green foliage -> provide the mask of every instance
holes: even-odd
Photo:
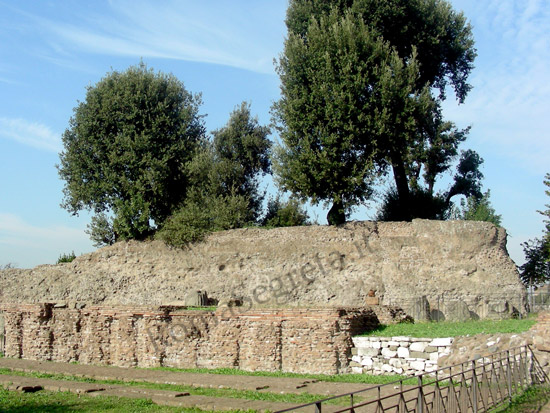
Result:
[[[69,263],[73,261],[76,257],[76,256],[73,250],[72,252],[68,254],[64,254],[60,255],[56,263],[56,264],[65,263]]]
[[[341,224],[350,208],[367,200],[372,193],[371,185],[376,173],[374,166],[376,139],[380,134],[393,133],[411,111],[416,110],[419,98],[412,90],[418,72],[414,55],[410,57],[411,64],[405,65],[396,53],[359,19],[348,13],[343,17],[334,12],[317,20],[312,19],[308,26],[307,39],[289,30],[289,36],[277,68],[282,84],[282,99],[274,105],[273,111],[283,144],[276,149],[274,167],[279,185],[302,199],[310,198],[314,204],[321,202],[332,203],[333,207],[328,217],[331,224]]]
[[[112,242],[112,234],[115,239],[143,238],[151,234],[184,200],[187,192],[188,181],[184,165],[190,160],[199,142],[203,139],[204,127],[198,112],[201,96],[189,93],[181,82],[172,75],[156,73],[141,63],[122,72],[112,71],[95,85],[88,87],[85,101],[78,104],[62,138],[64,146],[58,167],[60,177],[65,181],[63,207],[73,214],[85,209],[99,214],[112,212],[113,218],[112,225],[106,226],[104,219],[100,216],[93,222],[90,231],[95,242]]]
[[[99,213],[91,217],[91,223],[87,227],[86,233],[90,235],[90,239],[94,242],[93,246],[100,247],[106,245],[112,245],[116,240],[115,232],[113,228],[113,224],[112,219],[103,213]]]
[[[508,319],[504,320],[475,320],[463,322],[430,322],[410,324],[406,323],[391,325],[382,325],[377,329],[366,333],[363,335],[388,337],[399,336],[426,337],[430,338],[441,337],[451,337],[481,334],[514,333],[521,333],[529,330],[536,322],[536,320],[530,319]]]
[[[258,175],[270,172],[269,150],[271,145],[268,139],[269,128],[259,125],[257,119],[252,117],[249,104],[243,103],[231,113],[227,125],[213,133],[213,141],[203,142],[187,166],[189,181],[192,188],[183,204],[164,225],[156,236],[170,245],[181,247],[191,242],[199,241],[210,232],[215,231],[238,228],[256,223],[260,213],[263,196],[258,189]]]
[[[545,206],[547,209],[543,211],[537,211],[546,218],[544,220],[545,225],[544,236],[544,241],[547,247],[548,257],[550,257],[550,204],[546,204]],[[550,197],[550,173],[547,173],[543,182],[546,187],[545,194]]]
[[[483,194],[481,198],[478,198],[474,196],[470,196],[461,202],[461,210],[458,217],[460,219],[466,220],[490,222],[497,226],[501,226],[502,216],[496,213],[495,209],[491,206],[490,199],[490,191],[488,190]]]
[[[301,226],[310,224],[309,217],[303,206],[298,200],[291,198],[285,201],[281,200],[281,195],[277,194],[275,198],[272,197],[268,200],[266,213],[261,223],[262,226],[269,227],[280,227]]]
[[[526,262],[519,267],[521,280],[527,285],[540,285],[550,281],[550,256],[547,243],[542,239],[535,239],[522,243],[523,251],[525,256]]]
[[[163,227],[156,235],[157,239],[161,239],[169,245],[176,247],[183,247],[191,243],[202,240],[205,236],[214,231],[240,228],[248,224],[247,218],[250,214],[249,202],[244,196],[235,194],[225,195],[197,194],[186,201],[182,207],[172,216],[168,219]]]
[[[287,12],[286,23],[289,31],[305,38],[308,34],[309,23],[314,19],[318,20],[335,9],[341,16],[349,11],[358,16],[381,37],[395,48],[401,58],[405,59],[413,53],[413,47],[417,52],[417,59],[421,67],[420,75],[417,82],[417,89],[421,89],[427,84],[438,89],[444,97],[446,85],[451,85],[461,103],[471,87],[467,82],[468,75],[473,68],[473,62],[476,56],[471,28],[463,14],[454,11],[450,2],[445,0],[392,0],[382,2],[378,0],[291,0]]]
[[[252,117],[249,104],[244,102],[231,113],[229,121],[224,127],[213,132],[212,153],[213,159],[208,178],[212,193],[221,196],[235,195],[244,197],[248,200],[250,213],[248,221],[256,221],[260,214],[263,196],[258,189],[258,177],[271,172],[270,151],[271,143],[268,138],[270,131],[268,127],[259,125],[257,117]]]
[[[409,195],[417,201],[422,177],[431,200],[440,197],[433,194],[436,177],[450,168],[469,129],[458,130],[453,123],[443,120],[441,105],[447,85],[452,86],[459,101],[463,101],[470,89],[467,80],[476,55],[470,27],[461,13],[454,12],[449,2],[444,0],[395,0],[384,2],[377,0],[292,0],[287,11],[288,38],[277,68],[282,84],[282,99],[274,105],[273,111],[281,132],[282,144],[277,150],[275,168],[280,186],[303,199],[310,197],[313,203],[324,201],[333,205],[327,218],[332,225],[343,222],[351,207],[363,202],[370,197],[372,180],[380,173],[392,169],[400,205],[401,219],[409,220],[416,215],[406,207],[410,204]],[[432,96],[431,89],[439,89],[439,96]]]
[[[447,203],[444,196],[438,194],[434,195],[426,189],[419,187],[410,192],[407,205],[403,205],[396,188],[392,188],[385,193],[383,201],[378,211],[375,219],[379,221],[401,221],[403,217],[409,214],[413,217],[425,219],[442,220],[448,219],[450,212],[450,207]]]
[[[529,241],[522,244],[526,261],[519,269],[522,281],[526,284],[535,285],[544,283],[550,281],[550,204],[544,205],[547,209],[543,211],[537,211],[547,218],[544,220],[545,228],[542,238],[537,238]],[[547,173],[543,182],[548,189],[544,191],[547,196],[550,196],[550,174]]]

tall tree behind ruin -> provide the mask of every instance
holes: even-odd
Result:
[[[446,0],[395,0],[384,2],[373,0],[292,0],[287,11],[288,37],[278,63],[282,97],[274,107],[274,113],[279,122],[282,144],[277,151],[279,181],[282,187],[316,202],[320,200],[332,203],[333,220],[329,217],[329,224],[342,222],[349,207],[362,202],[370,195],[369,179],[377,173],[392,170],[402,219],[413,218],[407,207],[410,195],[422,190],[433,196],[436,176],[448,170],[458,154],[458,145],[465,140],[468,130],[458,130],[453,123],[444,120],[441,111],[441,101],[446,98],[445,89],[451,85],[459,102],[463,102],[471,86],[466,82],[476,56],[470,27],[462,13],[456,13]],[[367,38],[376,39],[400,60],[403,69],[398,69],[396,63],[381,62],[374,47],[370,55],[363,45]],[[347,186],[327,194],[319,180],[325,180],[324,185],[335,186],[327,180],[346,180],[349,176]],[[331,36],[335,46],[315,54],[315,49],[324,35],[325,43]],[[355,27],[335,34],[335,27],[345,25]],[[323,68],[323,64],[340,72],[338,77]],[[326,155],[335,149],[337,155],[326,161]],[[315,99],[316,88],[324,93],[324,97]],[[308,175],[304,162],[313,167]],[[375,73],[377,77],[365,77],[365,73]],[[302,54],[295,50],[301,43]],[[362,114],[354,115],[358,107]],[[426,185],[419,185],[421,177]],[[361,160],[365,160],[363,167],[359,166]],[[364,65],[357,70],[355,64]]]

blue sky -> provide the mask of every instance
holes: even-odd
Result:
[[[172,73],[182,80],[189,91],[203,93],[203,110],[209,132],[224,125],[234,107],[244,100],[250,102],[261,123],[269,123],[271,103],[279,97],[279,83],[272,61],[281,51],[285,33],[284,18],[287,0],[142,1],[138,0],[82,1],[70,0],[58,1],[0,0],[0,265],[11,263],[23,268],[55,262],[60,254],[74,251],[77,255],[95,250],[84,231],[89,220],[87,212],[75,218],[61,208],[63,182],[59,179],[55,166],[61,146],[61,136],[78,101],[84,99],[87,86],[93,85],[112,69],[121,71],[142,60],[156,70]],[[445,105],[446,116],[461,126],[473,126],[470,136],[462,148],[474,148],[484,159],[484,189],[490,189],[492,202],[509,233],[508,249],[517,263],[524,261],[520,243],[540,235],[543,227],[542,218],[537,212],[550,202],[542,182],[546,172],[550,172],[550,140],[547,115],[550,103],[550,2],[542,0],[451,0],[455,9],[464,11],[473,26],[478,54],[470,81],[474,87],[463,105],[456,105],[451,98]],[[371,219],[377,207],[372,203],[354,214],[354,219]],[[325,223],[325,212],[316,208],[320,223]]]

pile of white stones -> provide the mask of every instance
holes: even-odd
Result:
[[[388,374],[417,375],[437,371],[439,357],[449,354],[453,338],[418,338],[402,336],[396,337],[353,337],[352,357],[350,364],[353,373],[363,373],[377,375]]]

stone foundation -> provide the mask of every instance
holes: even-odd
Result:
[[[438,369],[438,358],[449,354],[453,338],[418,338],[402,336],[398,337],[353,337],[352,359],[350,365],[352,372],[376,375],[388,374],[415,375],[432,372]]]
[[[273,371],[332,374],[349,372],[349,360],[351,356],[352,336],[376,327],[380,323],[389,324],[406,316],[399,309],[376,306],[369,308],[289,309],[219,308],[216,312],[187,310],[171,306],[147,307],[118,307],[77,304],[60,305],[50,304],[5,304],[0,306],[5,326],[5,340],[4,353],[7,357],[130,367],[154,367],[163,366],[181,368],[236,368],[249,371]]]

